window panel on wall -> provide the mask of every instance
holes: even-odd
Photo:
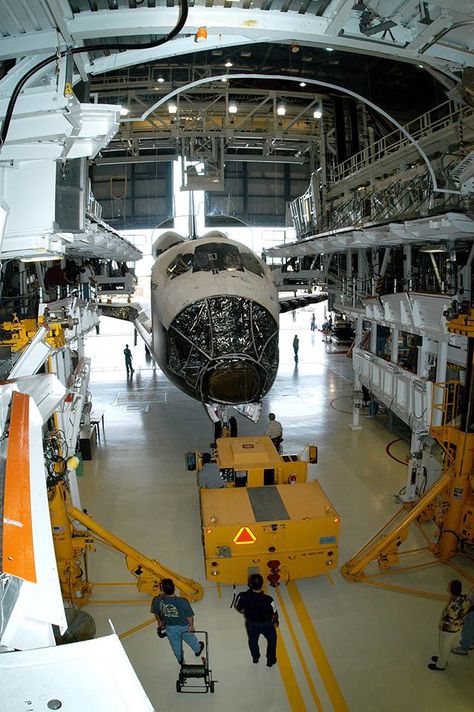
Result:
[[[103,206],[103,220],[117,229],[152,228],[172,216],[172,182],[170,178],[170,164],[167,162],[157,163],[93,166],[91,173],[92,190],[97,201]]]
[[[292,199],[304,193],[310,178],[309,164],[297,165],[290,165],[270,163],[228,162],[225,167],[224,176],[224,191],[220,193],[212,192],[206,193],[206,213],[213,216],[230,215],[251,226],[260,226],[267,225],[284,227],[286,223],[286,203],[289,194]]]

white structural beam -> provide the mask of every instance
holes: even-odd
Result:
[[[191,53],[206,52],[216,49],[223,49],[252,44],[259,41],[248,37],[244,34],[237,34],[233,35],[210,35],[205,43],[195,44],[194,36],[177,38],[172,42],[149,49],[138,49],[112,54],[106,57],[99,58],[86,65],[86,70],[93,75],[116,70],[129,66],[186,55]]]
[[[330,47],[343,51],[350,51],[411,62],[420,62],[420,57],[428,67],[450,74],[449,67],[456,63],[462,66],[474,66],[474,56],[464,48],[445,48],[434,42],[425,55],[420,54],[435,37],[431,23],[427,34],[418,35],[417,30],[398,24],[391,30],[394,39],[369,38],[359,31],[360,13],[353,9],[352,3],[338,2],[329,7],[329,12],[321,17],[293,12],[284,15],[279,11],[246,10],[238,8],[200,7],[190,8],[188,19],[181,37],[152,50],[131,50],[96,59],[93,63],[88,63],[87,55],[76,55],[75,59],[82,77],[85,72],[100,73],[143,62],[216,48],[255,43],[288,42],[293,41],[315,47]],[[134,35],[166,35],[176,24],[177,8],[140,8],[139,12],[124,8],[114,11],[81,12],[74,16],[61,10],[65,7],[65,0],[46,0],[63,38],[61,49],[68,43],[78,47],[86,40],[100,42],[101,38],[126,37]],[[0,59],[55,52],[58,44],[58,34],[50,29],[0,39]],[[194,34],[201,25],[208,28],[208,41],[197,46],[194,40]],[[451,18],[445,14],[441,23],[443,29],[453,23]]]
[[[0,60],[5,59],[19,57],[23,57],[41,54],[49,55],[56,46],[58,40],[58,36],[56,31],[52,29],[25,33],[19,35],[0,38]]]
[[[188,18],[182,34],[194,35],[200,26],[205,26],[210,35],[223,34],[237,34],[249,35],[257,33],[269,42],[275,36],[300,40],[303,36],[324,36],[329,21],[323,17],[289,12],[284,15],[279,11],[246,10],[238,8],[226,9],[219,7],[190,7]],[[129,12],[126,8],[111,12],[81,12],[68,22],[69,33],[77,40],[145,34],[166,35],[175,27],[177,19],[177,8],[143,8],[138,12]]]
[[[378,39],[374,41],[359,33],[356,13],[351,11],[354,16],[349,18],[350,34],[339,35],[340,30],[333,34],[329,29],[330,23],[328,18],[286,13],[283,23],[281,12],[248,11],[239,9],[207,8],[191,8],[185,29],[189,36],[176,39],[155,49],[145,50],[132,50],[97,59],[86,68],[90,73],[96,74],[147,61],[221,47],[229,47],[241,44],[284,42],[296,41],[314,47],[330,47],[343,51],[350,51],[384,57],[392,57],[402,61],[420,62],[418,51],[408,52],[404,47],[413,40],[413,32],[403,27],[396,27],[396,42]],[[81,13],[68,25],[71,35],[77,40],[85,38],[96,39],[105,36],[120,36],[145,33],[165,34],[171,30],[176,10],[163,8],[157,13],[152,9],[130,14],[125,10],[108,13]],[[206,26],[208,30],[208,41],[198,45],[194,42],[194,35],[200,26]],[[429,66],[442,70],[442,63],[433,57],[423,59]],[[455,51],[449,61],[456,62]],[[150,25],[143,18],[144,14],[149,17]],[[335,30],[341,23],[332,25]],[[474,64],[474,56],[470,63]]]
[[[44,0],[46,6],[51,14],[54,24],[58,29],[68,46],[83,46],[83,42],[78,42],[76,45],[67,27],[67,21],[73,20],[73,14],[68,0]],[[88,78],[85,66],[85,54],[74,54],[74,61],[82,80],[86,82]]]

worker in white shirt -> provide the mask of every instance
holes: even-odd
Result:
[[[283,439],[283,432],[281,422],[277,421],[274,413],[269,413],[269,422],[266,429],[265,434],[271,438],[274,444],[278,452],[282,443]]]

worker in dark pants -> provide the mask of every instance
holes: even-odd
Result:
[[[126,367],[127,375],[130,375],[134,373],[132,362],[133,357],[128,345],[127,343],[126,346],[123,352],[125,357],[125,363]]]
[[[253,662],[258,663],[260,656],[260,651],[258,642],[260,634],[264,636],[267,641],[267,667],[271,667],[277,662],[276,653],[277,638],[276,629],[279,624],[277,611],[272,597],[267,595],[263,591],[263,577],[259,574],[252,574],[249,579],[249,587],[247,591],[238,594],[235,604],[236,610],[244,615],[245,619],[248,638],[248,643]]]

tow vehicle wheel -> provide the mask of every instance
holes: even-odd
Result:
[[[176,682],[176,690],[179,694],[181,691],[181,685],[179,680],[177,681]]]
[[[214,681],[211,681],[209,685],[210,693],[214,693],[215,691],[215,685]]]

